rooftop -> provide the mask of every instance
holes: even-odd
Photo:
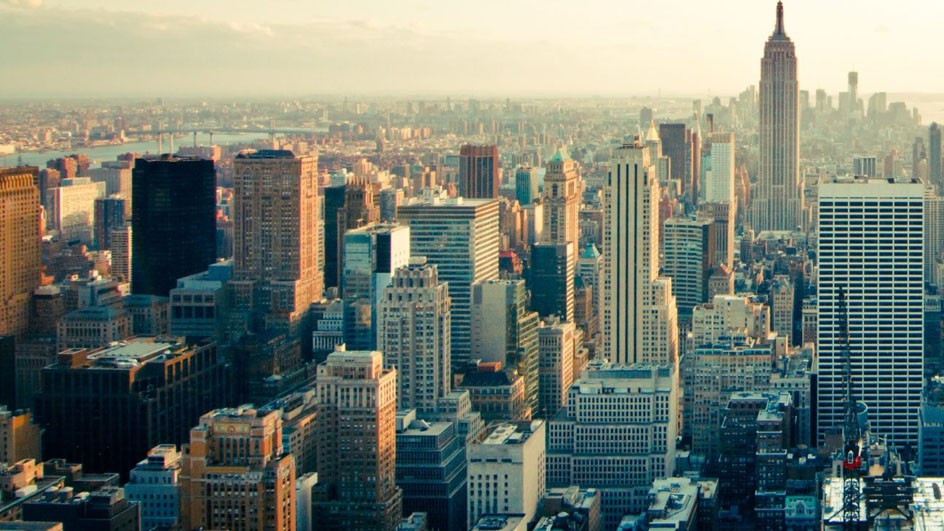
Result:
[[[538,429],[543,421],[535,420],[536,421],[509,422],[497,421],[489,425],[485,439],[481,441],[481,444],[488,445],[513,445],[522,444],[526,442],[534,431]]]

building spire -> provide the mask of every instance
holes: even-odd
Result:
[[[783,6],[782,1],[778,1],[776,13],[776,22],[775,35],[785,35],[785,32],[783,18]]]

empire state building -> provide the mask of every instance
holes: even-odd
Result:
[[[776,29],[766,42],[761,65],[759,104],[760,113],[759,166],[758,178],[752,206],[750,219],[755,231],[776,230],[794,230],[802,224],[803,202],[803,188],[799,170],[799,138],[797,60],[794,44],[785,33],[782,1],[777,3]]]

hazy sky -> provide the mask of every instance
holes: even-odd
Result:
[[[758,81],[763,43],[774,27],[775,0],[657,1],[619,0],[0,0],[0,96],[177,96],[367,94],[542,95],[624,95],[665,94],[729,96]],[[940,51],[940,21],[944,19],[944,3],[936,0],[786,0],[786,31],[797,44],[801,89],[844,90],[847,70],[860,71],[860,91],[944,93],[944,55]]]

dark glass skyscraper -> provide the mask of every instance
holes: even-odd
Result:
[[[531,293],[531,309],[538,312],[542,319],[554,314],[564,321],[572,321],[574,317],[575,305],[574,282],[575,271],[574,246],[570,241],[566,243],[544,243],[532,245],[531,254],[530,287]]]
[[[132,261],[132,293],[165,296],[175,287],[177,279],[204,271],[216,259],[215,182],[214,162],[210,160],[195,158],[185,158],[163,155],[159,157],[137,159],[133,172]]]

